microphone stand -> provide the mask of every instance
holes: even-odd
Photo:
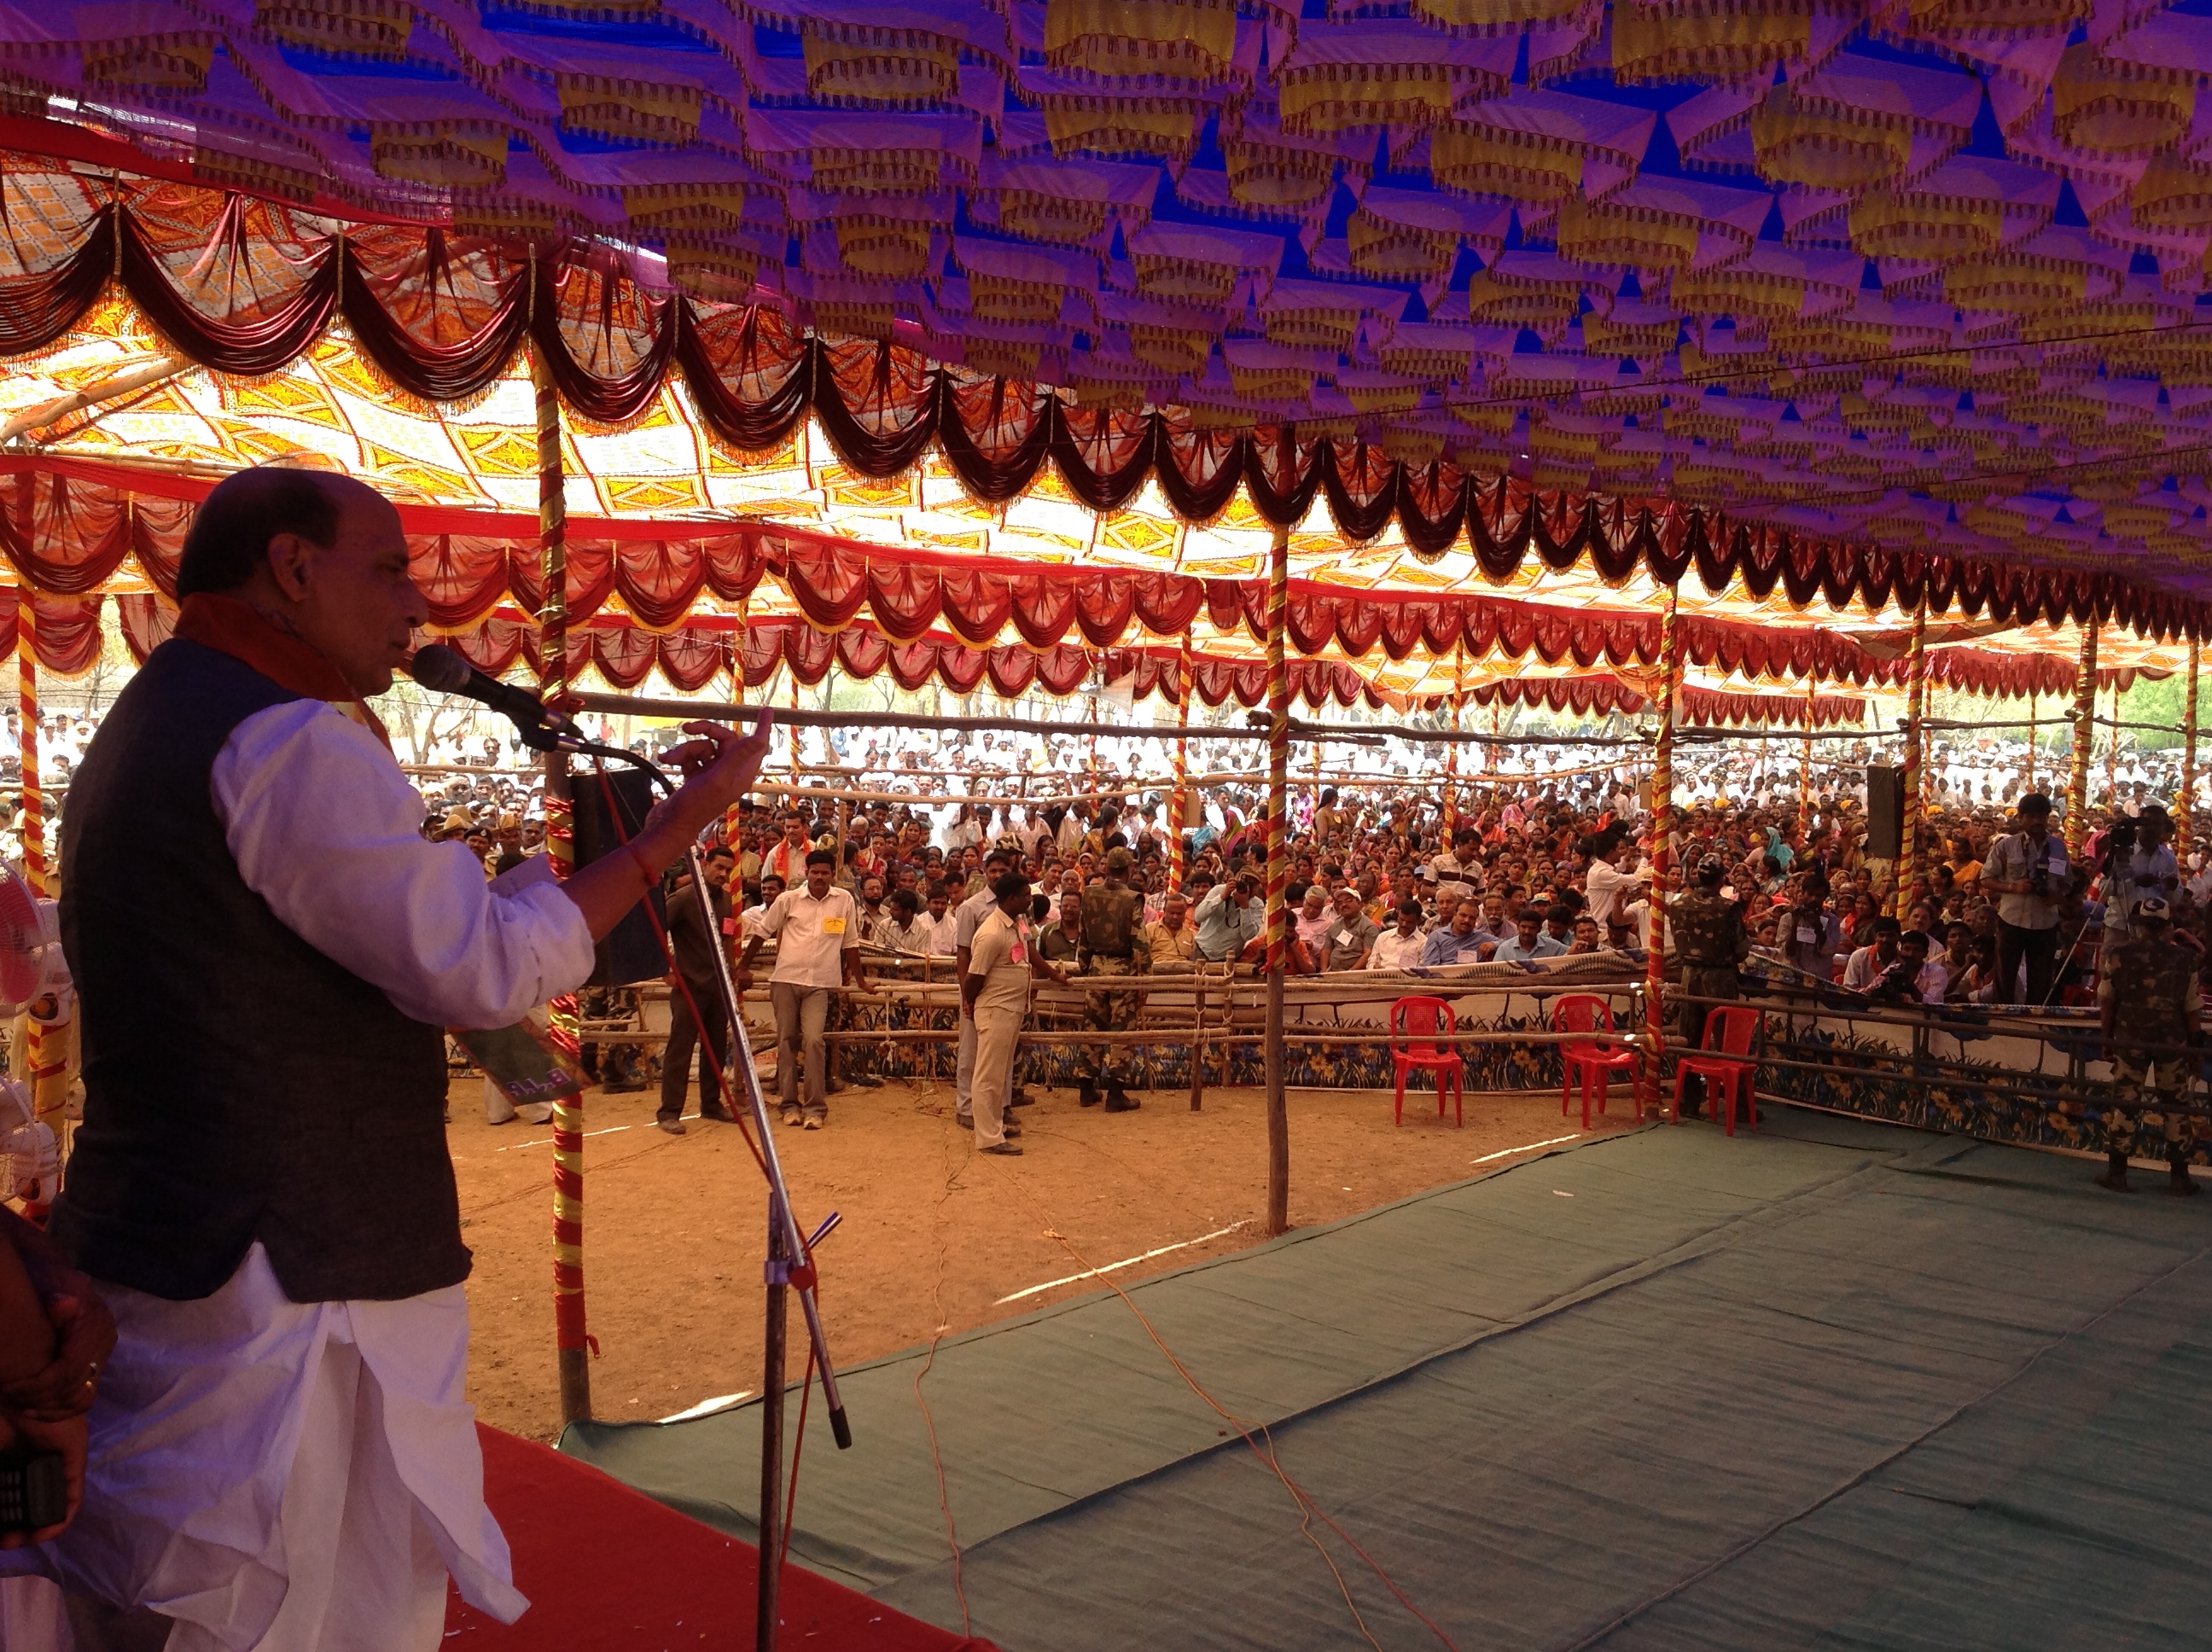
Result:
[[[731,1029],[731,1065],[741,1078],[744,1097],[759,1145],[769,1187],[762,1460],[756,1652],[771,1652],[777,1639],[781,1562],[783,1547],[782,1455],[786,1373],[787,1289],[797,1292],[836,1444],[843,1450],[854,1443],[820,1315],[811,1250],[837,1226],[842,1218],[833,1212],[811,1236],[801,1235],[791,1202],[766,1103],[739,1011],[739,1000],[726,948],[715,945],[715,984]],[[617,761],[644,771],[669,796],[677,786],[661,768],[637,754],[589,740],[567,719],[548,710],[544,725],[533,728],[514,718],[525,745],[544,753],[559,752]],[[694,886],[707,898],[702,855],[696,839],[686,850]]]

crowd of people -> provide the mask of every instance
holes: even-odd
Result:
[[[837,1023],[836,993],[894,961],[927,961],[964,982],[977,936],[1018,878],[1030,972],[1092,977],[1255,964],[1264,951],[1264,794],[1255,742],[1194,732],[1179,879],[1166,732],[1115,724],[1039,732],[869,730],[779,731],[776,769],[828,801],[769,794],[732,814],[709,862],[711,923],[679,873],[669,909],[676,1023],[657,1076],[647,1051],[592,1051],[610,1084],[661,1088],[663,1127],[679,1130],[696,1050],[726,1043],[707,947],[717,931],[740,975],[773,943],[768,994],[779,1025],[780,1102],[793,1125],[821,1127],[831,1088],[870,1081],[864,1058],[831,1064],[822,1036]],[[1879,1003],[2087,1003],[2100,941],[2126,936],[2135,871],[2109,872],[2114,854],[2159,868],[2172,935],[2203,951],[2212,882],[2205,841],[2167,847],[2179,752],[2124,752],[2093,774],[2097,822],[2080,865],[2055,855],[2024,869],[2021,844],[2058,844],[2027,787],[2052,785],[2062,754],[1980,732],[1934,741],[1927,763],[1923,873],[1868,853],[1866,768],[1894,750],[1856,738],[1688,738],[1676,750],[1674,858],[1686,887],[1712,860],[1742,926],[1738,972],[1778,983],[1821,983]],[[1287,969],[1298,974],[1414,970],[1644,949],[1653,876],[1644,753],[1632,743],[1585,735],[1443,756],[1439,745],[1347,727],[1292,789]],[[465,841],[495,877],[544,849],[544,787],[500,738],[466,725],[444,737],[413,776],[425,801],[424,835]],[[41,775],[62,807],[73,762],[100,720],[89,711],[52,715],[40,729]],[[1109,1046],[1085,1056],[1086,1091],[1115,1111],[1137,1106]],[[1093,989],[1090,1023],[1103,1033],[1127,1027],[1138,1001],[1133,991]],[[963,1017],[961,1114],[971,1117],[972,1032]]]

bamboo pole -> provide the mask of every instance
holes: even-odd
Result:
[[[1915,605],[1908,658],[1906,738],[1902,781],[1902,841],[1896,878],[1894,915],[1901,921],[1906,920],[1913,884],[1924,873],[1925,836],[1923,806],[1926,682],[1926,604],[1924,595]]]
[[[554,1105],[554,1306],[561,1411],[564,1423],[589,1418],[592,1409],[583,1271],[583,1118],[580,1092],[557,1098]],[[565,487],[558,394],[539,347],[531,350],[537,425],[541,572],[544,587],[539,614],[538,670],[540,695],[550,701],[568,689]],[[546,757],[546,837],[556,874],[564,875],[574,865],[574,836],[566,756],[554,752]],[[574,994],[561,994],[548,1005],[550,1041],[563,1057],[574,1062],[580,1052],[578,1007]]]
[[[2193,797],[2196,780],[2196,754],[2198,720],[2198,689],[2200,641],[2193,629],[2187,638],[2187,677],[2185,695],[2183,758],[2179,791],[2175,802],[2176,853],[2185,857],[2189,849],[2194,812]]]
[[[2099,623],[2094,613],[2084,627],[2075,693],[2075,723],[2070,763],[2064,797],[2065,812],[2062,840],[2069,859],[2078,858],[2087,835],[2087,791],[2094,731],[2094,699]]]
[[[1265,1065],[1268,1172],[1267,1233],[1272,1236],[1286,1231],[1289,1169],[1285,1064],[1283,1043],[1288,916],[1285,898],[1288,866],[1287,788],[1289,748],[1289,679],[1285,657],[1289,529],[1279,525],[1274,530],[1271,549],[1267,644],[1269,750],[1265,914],[1267,991]]]
[[[2031,686],[2028,695],[2027,751],[2023,793],[2033,793],[2036,789],[2036,770],[2039,738],[2037,691]]]
[[[1203,1054],[1206,1027],[1206,996],[1204,977],[1197,976],[1194,978],[1194,1026],[1189,1060],[1190,1090],[1189,1111],[1201,1111],[1204,1084]]]
[[[1666,901],[1672,885],[1672,761],[1675,701],[1681,673],[1677,589],[1669,586],[1662,616],[1657,731],[1653,747],[1650,815],[1652,875],[1648,896],[1646,1005],[1647,1059],[1639,1071],[1638,1112],[1662,1106],[1663,1080]]]

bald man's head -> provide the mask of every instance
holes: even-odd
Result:
[[[363,696],[384,692],[410,647],[412,629],[427,619],[427,604],[410,576],[407,541],[396,508],[372,488],[350,477],[280,467],[240,471],[218,484],[203,502],[185,538],[178,580],[179,596],[228,596],[244,601],[322,653]]]
[[[264,563],[269,542],[280,534],[294,534],[318,546],[333,544],[343,512],[348,502],[390,513],[392,507],[372,488],[349,477],[284,467],[261,467],[238,471],[214,487],[196,513],[182,549],[178,580],[179,598],[198,592],[233,592],[246,584]]]

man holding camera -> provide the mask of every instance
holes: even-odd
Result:
[[[2063,843],[2049,831],[2052,805],[2048,796],[2032,793],[2021,797],[2016,809],[2021,830],[1996,839],[1984,864],[1980,889],[1997,897],[1998,940],[1998,993],[2002,1002],[2021,1003],[2021,975],[2025,966],[2026,1003],[2041,1006],[2051,996],[2061,904],[2069,887],[2069,868]]]

